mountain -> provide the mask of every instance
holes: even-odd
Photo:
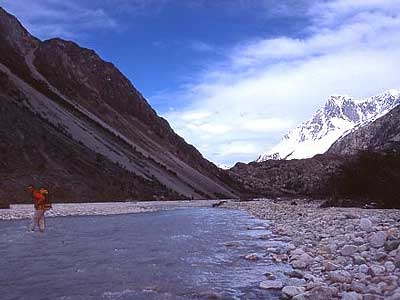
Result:
[[[357,100],[347,96],[331,96],[325,105],[316,112],[312,118],[302,123],[290,132],[274,147],[269,151],[261,155],[257,160],[259,162],[271,159],[295,159],[310,158],[317,154],[321,154],[327,151],[335,141],[349,133],[355,128],[360,128],[372,122],[382,116],[395,107],[400,104],[400,91],[396,90],[388,90],[382,94],[364,99]]]
[[[347,134],[335,142],[326,153],[316,155],[311,158],[287,160],[268,160],[260,162],[252,162],[248,164],[238,163],[230,169],[231,175],[241,182],[246,189],[254,193],[249,196],[278,197],[302,197],[327,199],[325,205],[330,206],[372,206],[384,208],[400,208],[400,202],[398,196],[400,192],[400,106],[397,106],[377,119],[354,128]]]
[[[329,149],[327,153],[339,155],[354,155],[362,151],[387,152],[400,153],[400,106],[397,106],[382,117],[364,126],[357,127],[351,131],[351,132],[337,140]]]
[[[49,188],[55,200],[66,201],[99,201],[125,199],[163,199],[237,197],[236,182],[225,172],[208,161],[192,146],[174,132],[166,120],[158,116],[140,93],[124,75],[112,64],[101,59],[93,50],[82,48],[75,43],[57,38],[43,41],[32,36],[15,17],[0,8],[0,177],[0,198],[21,202],[29,201],[23,190],[27,184],[45,185]]]

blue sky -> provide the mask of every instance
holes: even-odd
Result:
[[[377,94],[387,89],[400,87],[398,72],[400,65],[400,0],[317,0],[313,1],[293,0],[124,0],[72,0],[68,1],[54,0],[0,0],[0,5],[18,17],[31,33],[42,39],[60,37],[76,41],[82,46],[94,49],[103,59],[113,62],[145,96],[158,113],[169,121],[175,131],[200,150],[205,157],[217,163],[230,165],[238,161],[251,161],[278,142],[285,133],[307,118],[322,105],[330,94],[346,94],[359,98]]]

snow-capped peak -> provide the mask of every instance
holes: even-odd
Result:
[[[262,161],[270,159],[295,159],[308,158],[326,152],[333,143],[339,138],[350,132],[353,128],[363,126],[373,121],[382,116],[398,105],[400,104],[400,90],[391,89],[378,95],[363,99],[354,99],[346,95],[334,95],[330,96],[324,106],[315,113],[313,117],[299,125],[286,135],[284,137],[281,142],[265,153],[260,156],[256,161]]]
[[[400,95],[400,90],[393,89],[389,89],[386,93],[395,97],[399,97]]]

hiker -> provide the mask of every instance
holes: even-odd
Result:
[[[45,228],[45,216],[46,206],[45,208],[46,200],[46,196],[48,193],[47,189],[41,188],[37,190],[31,185],[29,185],[27,189],[31,193],[32,199],[34,203],[35,212],[32,219],[32,222],[30,227],[31,231],[35,231],[36,225],[39,227],[40,232],[44,232]]]

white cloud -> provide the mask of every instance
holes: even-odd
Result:
[[[309,34],[301,39],[285,36],[244,41],[227,52],[225,61],[206,67],[206,71],[185,85],[176,95],[180,103],[191,103],[186,106],[164,114],[171,123],[174,129],[201,150],[206,157],[218,163],[231,164],[240,159],[254,160],[290,128],[309,117],[325,100],[331,94],[348,94],[355,97],[365,97],[379,93],[388,88],[400,88],[400,79],[398,72],[400,65],[400,1],[390,0],[339,0],[335,1],[320,1],[310,7],[307,12],[312,22],[305,30]],[[201,118],[185,118],[187,111],[196,116],[196,112],[208,112]]]

